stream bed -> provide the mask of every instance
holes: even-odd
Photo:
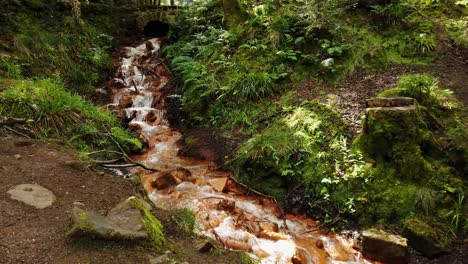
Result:
[[[362,257],[360,252],[354,249],[357,233],[352,231],[345,234],[326,234],[320,230],[319,225],[316,221],[299,215],[285,214],[274,200],[266,196],[246,191],[245,187],[232,178],[231,173],[218,170],[215,163],[179,156],[177,143],[183,135],[177,130],[169,125],[166,100],[167,90],[166,85],[171,82],[171,74],[160,53],[161,39],[154,38],[121,49],[118,70],[113,80],[109,82],[109,88],[112,92],[112,100],[109,107],[123,114],[129,122],[129,126],[140,131],[142,140],[148,142],[148,150],[145,154],[131,156],[137,161],[162,172],[155,172],[139,169],[134,173],[140,175],[150,198],[158,208],[175,209],[190,208],[195,214],[198,229],[203,234],[216,240],[227,249],[244,251],[259,259],[261,263],[281,264],[286,263],[372,263]]]

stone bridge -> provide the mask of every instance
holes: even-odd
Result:
[[[177,16],[181,10],[185,8],[193,2],[192,0],[131,0],[130,3],[134,4],[135,8],[136,8],[135,12],[137,24],[140,29],[144,30],[145,34],[150,36],[159,37],[163,36],[165,31],[167,35],[168,25],[168,20]]]

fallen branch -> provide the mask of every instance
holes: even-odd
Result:
[[[4,126],[7,125],[24,124],[34,122],[33,120],[24,118],[18,118],[8,117],[0,120],[0,125]]]
[[[320,227],[313,228],[315,229],[308,230],[299,234],[300,235],[301,235],[305,234],[310,233],[321,230],[324,228],[322,227],[318,226]]]
[[[11,128],[8,126],[7,125],[3,125],[3,127],[11,131],[12,132],[24,137],[31,139],[31,137],[23,133],[17,131],[12,128]]]
[[[98,164],[101,166],[107,168],[123,168],[136,167],[139,165],[135,164]]]
[[[98,151],[94,151],[86,154],[88,155],[92,155],[105,152],[108,153],[112,153],[122,155],[124,155],[124,153],[118,151],[104,150],[100,150]]]
[[[208,224],[212,230],[215,237],[218,242],[219,240],[219,244],[220,242],[224,248],[227,248],[224,242],[218,234],[214,228],[209,221]]]
[[[132,83],[136,92],[139,93],[139,91],[134,80],[132,78]]]
[[[147,166],[134,160],[127,155],[125,151],[122,147],[112,136],[112,135],[105,126],[103,126],[106,131],[108,135],[117,146],[120,150],[125,158],[133,163],[134,166],[138,166],[143,168],[144,169],[149,170],[155,172],[159,172],[159,170],[147,167]]]
[[[93,163],[101,165],[106,164],[112,164],[116,162],[117,162],[123,158],[124,157],[119,157],[121,158],[110,160],[91,160],[92,163],[93,161]]]

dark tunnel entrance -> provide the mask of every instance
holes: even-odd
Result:
[[[146,26],[144,28],[144,34],[147,36],[151,37],[155,37],[159,38],[160,37],[166,37],[169,31],[169,26],[168,24],[158,20],[153,20],[149,22],[148,22]]]

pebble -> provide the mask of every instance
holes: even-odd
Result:
[[[72,205],[77,206],[84,206],[84,204],[80,202],[76,201],[72,203],[74,204]]]

